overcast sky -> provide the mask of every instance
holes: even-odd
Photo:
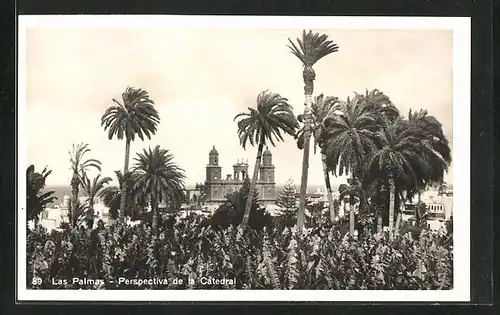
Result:
[[[46,165],[53,170],[47,181],[48,186],[70,184],[69,153],[72,143],[87,142],[93,150],[89,156],[102,161],[104,176],[114,176],[113,170],[123,169],[125,142],[109,139],[100,125],[100,117],[112,103],[112,98],[119,98],[128,84],[148,90],[162,119],[157,133],[150,141],[134,141],[131,147],[131,164],[136,153],[144,148],[158,144],[163,148],[171,150],[180,166],[186,170],[188,185],[204,181],[209,152],[214,144],[219,152],[223,174],[232,174],[232,166],[238,158],[247,158],[252,166],[257,149],[250,147],[245,151],[240,147],[236,132],[235,115],[255,105],[258,93],[267,89],[287,97],[297,113],[303,110],[303,88],[301,63],[286,48],[288,37],[296,38],[303,30],[223,29],[165,29],[161,30],[107,29],[36,29],[27,30],[27,87],[28,163],[41,170]],[[345,99],[355,91],[362,92],[376,88],[387,94],[405,115],[409,109],[426,109],[443,123],[445,133],[452,142],[452,32],[445,30],[315,30],[325,33],[339,45],[339,51],[323,58],[316,65],[315,94],[323,93]],[[302,151],[298,150],[292,138],[271,149],[276,170],[276,182],[281,185],[291,176],[296,183],[300,182]],[[309,184],[323,184],[321,161],[318,154],[310,157]],[[452,169],[445,179],[451,183]],[[332,179],[336,184],[345,179]]]

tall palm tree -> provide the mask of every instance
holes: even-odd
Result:
[[[399,111],[396,107],[392,102],[389,97],[379,90],[378,89],[374,89],[370,91],[366,88],[365,94],[356,93],[354,94],[358,97],[358,101],[371,109],[380,121],[381,125],[385,125],[397,119],[400,115]]]
[[[426,144],[425,149],[426,157],[430,160],[427,164],[428,168],[425,173],[420,177],[425,180],[419,184],[424,187],[427,186],[433,186],[437,185],[442,189],[446,189],[443,185],[443,180],[444,174],[447,170],[448,166],[451,162],[451,151],[448,140],[444,134],[441,123],[433,116],[429,115],[427,110],[414,111],[410,110],[408,114],[408,127],[415,133],[419,135],[424,144]]]
[[[156,133],[160,118],[158,113],[154,106],[154,102],[150,98],[149,93],[143,89],[131,87],[127,87],[124,93],[122,93],[122,103],[113,98],[114,105],[107,109],[101,118],[101,124],[104,128],[104,130],[108,130],[108,137],[110,140],[115,136],[120,140],[125,139],[125,157],[123,174],[126,175],[129,167],[130,143],[135,140],[136,135],[143,141],[145,136],[149,139]],[[128,184],[125,180],[122,190],[120,206],[120,218],[123,219],[127,200],[127,188]]]
[[[45,187],[46,183],[46,178],[53,172],[45,167],[41,173],[35,172],[35,168],[34,165],[30,165],[27,169],[26,174],[26,180],[27,214],[27,221],[34,220],[37,226],[39,214],[45,209],[47,205],[54,202],[58,197],[53,196],[54,191],[42,192]]]
[[[301,62],[303,66],[303,73],[302,73],[304,84],[305,103],[304,112],[304,144],[301,183],[300,190],[299,209],[297,223],[299,230],[302,230],[305,220],[305,208],[307,187],[309,155],[309,148],[311,132],[311,110],[312,96],[314,89],[315,72],[313,66],[322,58],[334,52],[338,52],[338,45],[329,40],[327,35],[323,34],[315,33],[311,31],[307,32],[303,30],[302,39],[297,38],[297,46],[293,41],[289,39],[290,46],[288,46],[291,51]]]
[[[325,97],[321,94],[315,98],[315,100],[312,106],[312,110],[311,114],[312,120],[312,124],[311,129],[314,141],[314,154],[316,154],[317,148],[321,141],[321,137],[325,130],[324,125],[324,120],[334,114],[339,105],[339,99],[335,97]],[[335,213],[332,188],[331,187],[329,172],[326,161],[327,159],[326,155],[322,151],[321,158],[323,169],[324,177],[328,200],[331,222],[333,222],[335,218]],[[304,127],[297,132],[297,147],[302,150],[304,147]],[[303,121],[302,115],[298,115],[299,122]]]
[[[248,108],[249,112],[237,114],[234,119],[242,118],[238,122],[238,135],[241,146],[245,149],[248,142],[253,146],[258,144],[257,154],[251,184],[250,190],[242,222],[242,228],[247,226],[250,216],[250,212],[262,156],[262,152],[265,145],[269,143],[275,147],[275,141],[284,141],[282,133],[294,136],[299,125],[292,108],[287,99],[282,97],[276,93],[265,91],[259,94],[257,98],[257,108]]]
[[[336,175],[338,169],[339,175],[347,174],[356,177],[362,176],[363,167],[367,162],[367,158],[374,147],[373,140],[376,132],[380,130],[383,126],[389,123],[399,115],[397,110],[387,98],[377,90],[373,90],[372,92],[368,92],[364,95],[356,93],[353,98],[348,98],[333,109],[334,114],[325,118],[324,123],[324,127],[320,142],[320,146],[327,157],[327,165]]]
[[[138,153],[135,159],[135,164],[132,170],[132,174],[134,185],[132,191],[135,196],[141,196],[151,200],[153,213],[152,220],[152,227],[156,232],[158,221],[158,208],[161,201],[167,204],[175,204],[179,203],[183,195],[185,175],[183,170],[173,161],[174,157],[167,149],[161,149],[158,144],[154,149],[149,148],[148,150],[144,149],[142,153]]]
[[[80,179],[83,190],[87,199],[88,208],[89,214],[87,222],[87,227],[92,230],[95,216],[94,211],[94,207],[96,200],[99,196],[103,190],[109,183],[112,179],[109,177],[101,177],[101,173],[92,179],[91,181],[85,173]]]
[[[72,190],[72,198],[70,204],[69,210],[70,222],[75,221],[71,218],[73,215],[73,206],[77,204],[79,194],[79,190],[81,183],[81,179],[87,171],[93,168],[98,169],[96,170],[101,171],[101,162],[96,159],[86,159],[84,155],[89,154],[91,150],[88,143],[80,143],[77,145],[73,144],[72,149],[69,153],[70,157],[70,165],[72,172],[71,186]]]
[[[449,164],[443,156],[435,149],[437,145],[428,140],[428,135],[423,133],[421,129],[414,128],[409,122],[401,118],[394,121],[377,133],[376,142],[377,150],[373,152],[369,164],[368,169],[382,175],[387,178],[389,189],[389,229],[390,237],[393,238],[393,228],[395,201],[396,193],[401,193],[401,191],[411,191],[419,187],[422,181],[428,181],[434,179],[435,174],[429,174],[430,170],[443,174]]]
[[[374,133],[379,129],[379,120],[371,107],[360,101],[360,97],[356,95],[353,99],[348,98],[346,103],[342,101],[336,112],[332,115],[326,118],[324,123],[325,128],[321,138],[321,146],[323,154],[325,154],[328,168],[333,171],[335,175],[350,175],[352,180],[363,176],[362,172],[366,157],[375,148],[373,141]]]

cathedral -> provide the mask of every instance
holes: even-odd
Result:
[[[214,145],[209,154],[209,162],[206,168],[206,179],[205,183],[207,196],[206,197],[206,203],[212,204],[216,204],[226,201],[225,196],[240,189],[245,179],[251,176],[248,169],[249,167],[248,163],[242,160],[238,160],[233,166],[233,174],[227,174],[225,178],[222,178],[222,169],[219,165],[219,155]],[[259,197],[264,205],[274,204],[276,200],[275,175],[275,168],[272,162],[272,153],[266,148],[262,155],[262,159],[259,171],[259,176],[256,184],[256,188],[259,193]]]

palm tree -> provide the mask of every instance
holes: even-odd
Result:
[[[121,171],[115,171],[116,178],[119,186],[111,185],[107,186],[101,190],[98,197],[100,198],[105,206],[109,208],[110,217],[113,219],[117,219],[119,215],[120,204],[121,200],[121,194],[125,177]],[[128,173],[127,180],[128,181],[127,188],[127,199],[125,211],[125,215],[131,217],[131,220],[135,220],[139,217],[146,206],[145,200],[139,196],[134,196],[132,189],[134,185],[132,178],[131,173]]]
[[[389,189],[389,233],[391,240],[393,237],[393,225],[396,192],[400,194],[403,190],[408,191],[415,191],[422,181],[430,181],[435,174],[429,174],[429,170],[433,170],[439,173],[443,174],[448,164],[445,158],[437,151],[433,149],[437,146],[428,140],[428,135],[417,129],[400,117],[394,121],[377,133],[376,141],[377,145],[377,150],[373,152],[368,167],[369,171],[375,172],[387,178]],[[440,167],[443,171],[437,171]]]
[[[72,188],[72,198],[69,209],[70,222],[75,221],[71,218],[73,215],[73,205],[76,205],[78,200],[79,190],[81,183],[80,179],[83,177],[86,172],[92,168],[94,168],[101,172],[101,162],[96,159],[85,159],[85,155],[91,151],[88,144],[84,143],[80,143],[77,145],[73,144],[72,149],[69,153],[70,155],[70,164],[72,172],[71,186]]]
[[[45,167],[41,173],[36,173],[34,165],[30,165],[27,169],[26,174],[26,179],[27,213],[27,221],[33,220],[37,226],[39,214],[45,209],[47,205],[54,202],[58,197],[53,196],[54,191],[49,191],[42,194],[42,190],[45,188],[46,182],[46,178],[53,172]]]
[[[124,175],[128,174],[130,149],[130,143],[135,140],[136,135],[143,141],[145,136],[149,139],[156,133],[158,124],[160,120],[159,114],[155,108],[153,100],[151,100],[148,92],[139,88],[128,87],[122,95],[122,103],[113,98],[114,105],[107,109],[101,118],[101,124],[104,128],[104,130],[108,130],[108,137],[110,140],[115,136],[120,140],[125,139],[126,144],[125,148]],[[120,206],[120,218],[123,219],[127,200],[127,181],[125,181],[122,190]]]
[[[142,154],[138,153],[135,159],[136,162],[134,166],[132,175],[134,184],[132,191],[135,196],[143,196],[151,201],[153,213],[152,218],[152,227],[156,232],[158,221],[158,209],[160,202],[164,202],[168,204],[175,204],[179,203],[183,195],[185,175],[183,170],[173,161],[174,157],[167,149],[161,149],[158,144],[153,150],[150,147],[148,150],[144,149]]]
[[[341,184],[339,187],[339,194],[341,199],[348,199],[349,205],[349,231],[351,236],[355,235],[354,234],[355,219],[354,214],[354,206],[357,200],[360,202],[360,209],[363,197],[364,199],[364,194],[358,182],[354,179],[355,180],[348,180],[348,184]]]
[[[315,98],[312,108],[311,116],[312,118],[312,124],[311,129],[314,141],[314,154],[316,154],[317,148],[321,141],[321,136],[324,132],[324,120],[334,114],[338,107],[340,101],[335,97],[326,97],[322,94]],[[327,193],[331,222],[333,222],[335,218],[335,214],[333,196],[328,169],[326,161],[327,159],[326,155],[322,151],[321,158],[325,182]],[[304,127],[297,132],[297,147],[302,150],[304,146]],[[302,122],[303,116],[298,115],[299,122]]]
[[[93,226],[95,216],[94,211],[94,206],[97,198],[98,198],[105,187],[112,179],[109,177],[102,177],[101,179],[101,174],[99,174],[91,181],[85,173],[80,179],[83,190],[87,198],[88,207],[89,215],[87,221],[87,227],[92,230]]]
[[[375,148],[373,141],[375,133],[382,127],[399,117],[399,112],[386,95],[376,89],[370,91],[366,90],[365,94],[360,94],[356,93],[352,99],[348,98],[346,102],[341,101],[339,105],[332,108],[329,115],[324,119],[323,127],[319,142],[322,152],[325,156],[328,169],[333,171],[335,175],[341,175],[350,173],[351,179],[361,183],[364,190],[368,188],[365,179],[366,167],[371,153]],[[381,218],[379,212],[379,223]]]
[[[386,105],[388,101],[376,102],[373,97],[374,95],[379,99],[384,99],[378,95],[378,91],[374,89],[377,93],[371,92],[364,95],[356,93],[352,99],[348,97],[346,102],[341,101],[339,106],[333,109],[334,114],[325,118],[323,132],[320,142],[320,146],[327,157],[327,165],[336,175],[339,170],[339,175],[348,174],[354,177],[363,176],[362,172],[365,164],[370,153],[374,148],[373,140],[376,132],[387,123],[390,123],[389,117],[397,114],[397,109],[390,104]]]
[[[383,125],[387,124],[398,118],[400,114],[399,111],[392,102],[389,97],[379,90],[378,89],[374,89],[369,92],[367,88],[364,95],[356,93],[355,94],[358,98],[359,102],[372,109],[374,113],[381,122],[379,122]]]
[[[275,141],[284,141],[282,133],[294,136],[299,125],[293,111],[292,105],[288,104],[288,100],[275,93],[264,91],[259,94],[257,98],[257,108],[248,108],[249,112],[237,114],[233,120],[243,117],[238,121],[238,135],[241,146],[245,149],[248,142],[253,146],[258,143],[257,155],[249,194],[242,222],[243,229],[248,224],[252,202],[261,161],[263,148],[269,143],[275,147]]]
[[[303,66],[303,73],[302,73],[304,84],[305,103],[304,114],[304,144],[301,183],[300,190],[299,209],[297,223],[299,230],[302,230],[305,220],[305,209],[307,186],[309,155],[309,148],[311,132],[311,110],[312,96],[314,89],[315,72],[312,67],[322,58],[334,52],[338,52],[338,45],[329,40],[327,35],[323,34],[315,33],[311,31],[307,32],[303,30],[302,39],[297,38],[297,45],[289,39],[290,46],[288,46],[291,51],[301,62]]]
[[[442,192],[446,190],[446,188],[443,184],[444,173],[446,172],[451,161],[451,150],[449,146],[449,142],[443,132],[442,125],[435,117],[428,114],[427,110],[413,111],[410,110],[408,114],[408,128],[419,137],[425,146],[424,146],[426,158],[429,160],[426,164],[427,167],[422,174],[418,174],[421,179],[417,188],[424,189],[427,186],[438,186]],[[418,193],[418,189],[415,191],[410,192],[412,193]]]
[[[373,138],[375,132],[379,127],[380,120],[374,114],[373,107],[369,106],[356,95],[352,100],[348,97],[347,102],[341,102],[334,114],[326,118],[324,122],[324,131],[321,137],[321,144],[322,152],[326,157],[326,162],[328,169],[333,171],[335,175],[350,174],[350,180],[358,180],[364,177],[363,171],[366,158],[374,148]]]
[[[70,223],[73,227],[79,226],[86,222],[88,222],[91,217],[93,218],[90,214],[89,208],[89,204],[80,202],[81,201],[77,199],[75,203],[73,203],[73,200],[70,200],[70,205],[73,211]]]

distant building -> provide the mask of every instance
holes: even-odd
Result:
[[[318,188],[318,191],[314,193],[306,193],[306,200],[313,203],[318,203],[323,202],[327,204],[325,205],[328,205],[328,201],[326,193],[324,193],[320,190]],[[297,202],[297,206],[298,205],[300,197],[300,193],[296,193],[295,196]]]
[[[453,190],[447,190],[443,193],[439,193],[438,191],[431,190],[424,192],[421,199],[426,205],[426,210],[429,214],[430,218],[437,219],[449,220],[453,214]]]
[[[185,198],[184,202],[190,204],[200,205],[201,203],[201,191],[197,188],[189,188],[191,189],[186,189],[184,190]]]
[[[49,232],[60,227],[62,222],[69,223],[69,211],[68,206],[70,197],[66,195],[63,197],[63,201],[61,205],[54,205],[51,207],[46,208],[41,212],[40,217],[39,224],[46,228]]]
[[[420,199],[426,206],[426,212],[428,215],[428,222],[435,221],[442,221],[451,219],[453,212],[453,190],[449,189],[445,191],[432,190],[428,190],[423,192]],[[406,202],[403,212],[403,220],[406,220],[414,218],[417,204],[414,202]],[[440,226],[437,222],[435,226]]]
[[[60,228],[62,223],[69,223],[69,210],[70,196],[64,195],[61,205],[54,205],[45,209],[41,212],[40,219],[39,223],[49,231]],[[108,207],[107,207],[99,201],[94,204],[94,215],[95,213],[94,229],[98,220],[102,220],[106,226],[111,220]],[[88,197],[79,197],[79,201],[82,203],[86,203],[88,201]]]
[[[244,180],[249,177],[248,163],[242,160],[233,165],[233,174],[227,174],[225,178],[222,178],[222,169],[219,165],[219,155],[214,146],[209,155],[209,162],[206,168],[206,179],[205,183],[206,191],[206,199],[205,201],[207,205],[214,205],[225,201],[227,195],[238,190],[242,187]],[[262,161],[259,170],[259,174],[256,186],[260,198],[264,205],[274,204],[276,200],[275,173],[275,167],[272,163],[272,153],[267,149],[263,152]]]

